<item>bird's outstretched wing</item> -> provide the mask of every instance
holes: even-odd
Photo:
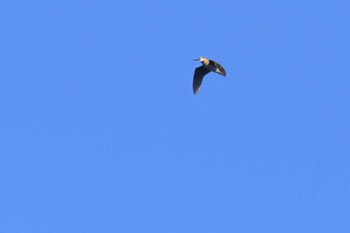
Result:
[[[193,88],[194,94],[198,94],[197,93],[199,90],[202,83],[203,79],[206,74],[210,72],[210,71],[203,66],[199,66],[201,67],[197,67],[195,70],[193,81]]]
[[[224,68],[225,67],[223,67],[218,63],[214,61],[210,60],[214,63],[214,65],[220,72],[223,76],[226,76],[226,72]]]

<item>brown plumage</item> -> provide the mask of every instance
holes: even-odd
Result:
[[[197,67],[195,70],[194,76],[193,79],[193,88],[194,94],[197,94],[201,86],[203,79],[205,75],[212,71],[221,75],[226,76],[226,72],[224,68],[218,63],[212,60],[210,60],[204,57],[200,57],[200,58],[194,60],[200,61],[202,64],[202,66]]]

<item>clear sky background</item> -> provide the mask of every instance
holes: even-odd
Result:
[[[1,0],[0,5],[0,67],[0,233],[42,233],[149,232],[156,233],[269,232],[350,232],[350,28],[349,1],[291,1],[258,0],[184,1],[56,0]],[[205,55],[226,67],[227,78],[213,73],[207,75],[198,94],[193,96],[192,81],[194,70],[201,63],[191,60]]]

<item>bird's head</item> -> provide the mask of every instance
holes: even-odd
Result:
[[[194,61],[198,61],[202,62],[208,59],[202,56],[197,59],[194,59]]]

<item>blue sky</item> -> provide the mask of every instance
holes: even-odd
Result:
[[[350,232],[350,145],[350,92],[350,21],[348,1],[233,1],[131,1],[3,0],[0,4],[1,45],[0,94],[0,233],[147,232],[203,232]],[[193,70],[201,64],[191,60],[200,56],[206,56],[219,62],[226,68],[227,77],[208,73],[199,92],[195,97],[192,91]]]

